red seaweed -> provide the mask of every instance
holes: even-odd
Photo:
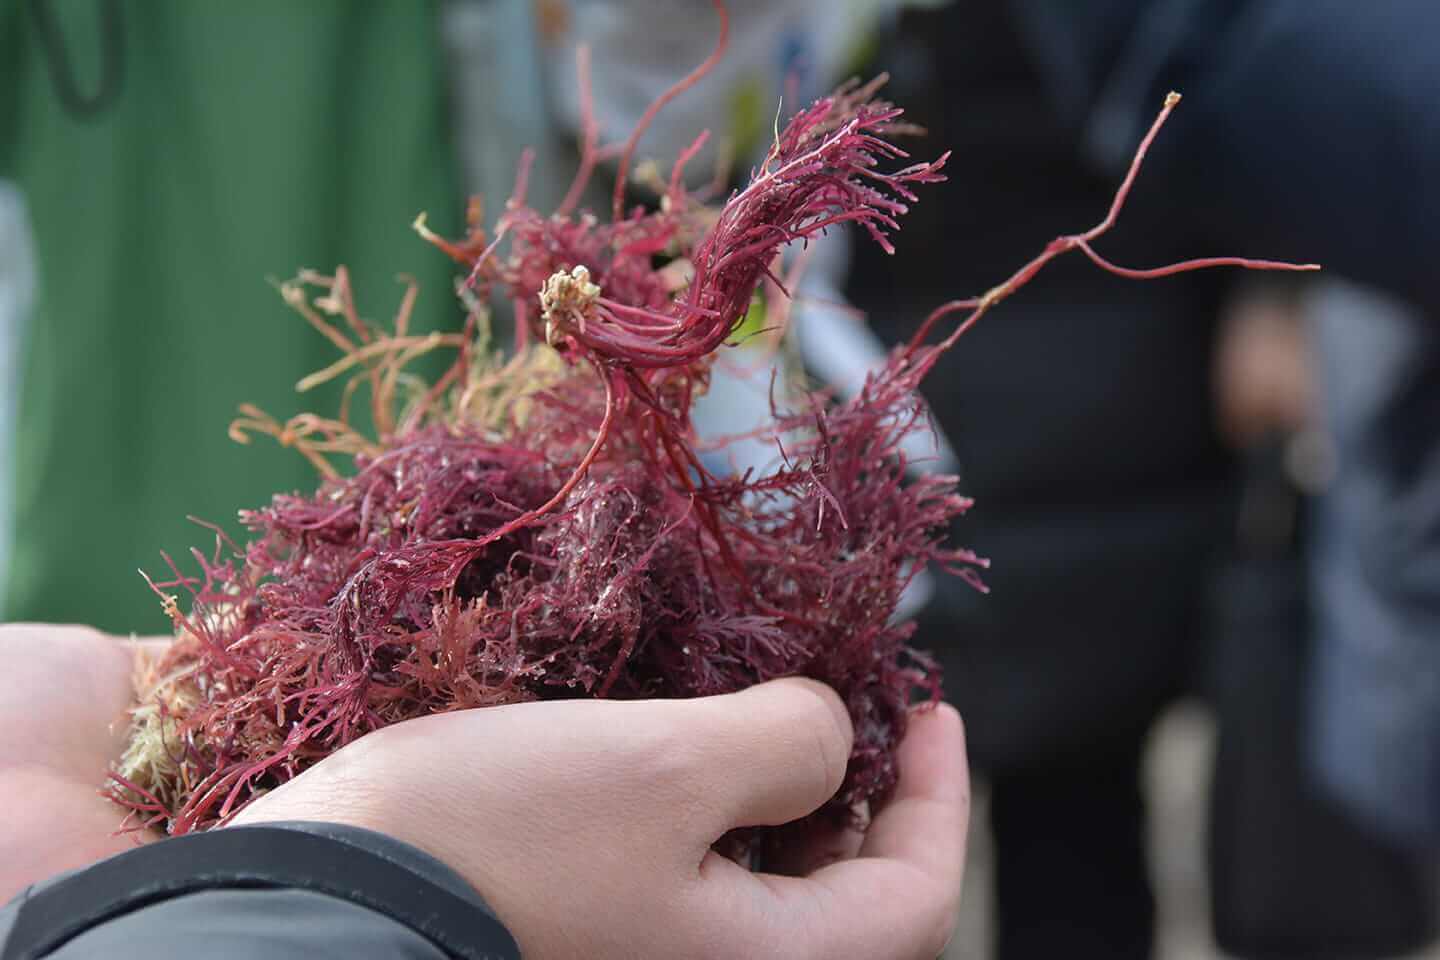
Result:
[[[343,267],[332,278],[307,272],[281,289],[287,301],[343,352],[341,360],[303,383],[347,377],[341,413],[333,420],[305,413],[283,423],[247,405],[231,434],[268,433],[307,456],[323,476],[313,495],[283,494],[240,516],[251,537],[242,548],[216,529],[214,554],[193,554],[199,571],[154,582],[178,633],[135,720],[131,748],[108,787],[114,800],[175,834],[217,826],[253,799],[351,741],[383,726],[435,712],[562,697],[691,697],[730,692],[773,678],[803,674],[833,685],[849,707],[857,735],[845,782],[821,816],[846,816],[883,803],[898,777],[894,756],[912,703],[941,695],[936,662],[908,645],[914,627],[892,617],[909,577],[928,565],[980,586],[982,558],[945,542],[951,521],[970,507],[952,476],[916,475],[900,451],[903,436],[926,425],[917,390],[936,358],[973,322],[1057,255],[1076,248],[1113,273],[1150,276],[1226,263],[1269,268],[1287,266],[1249,261],[1194,261],[1139,274],[1108,263],[1090,245],[1114,223],[1148,144],[1175,102],[1168,100],[1104,222],[1089,232],[1058,240],[1009,280],[981,298],[944,305],[846,402],[816,392],[774,412],[775,468],[763,475],[717,476],[701,465],[689,411],[762,282],[774,282],[781,252],[841,224],[852,223],[886,249],[918,186],[941,181],[944,159],[902,165],[900,110],[877,98],[879,83],[846,86],[792,117],[744,186],[714,210],[682,184],[683,155],[652,205],[624,210],[622,178],[610,221],[571,212],[602,152],[587,117],[580,175],[558,214],[545,215],[526,205],[524,165],[513,196],[488,232],[473,201],[468,236],[453,242],[416,228],[467,272],[456,288],[469,316],[463,333],[416,336],[407,329],[416,291],[408,290],[390,330],[361,320]],[[488,302],[512,303],[518,338],[508,362],[488,346]],[[455,350],[455,361],[434,384],[419,383],[406,365],[438,349]],[[937,345],[924,338],[943,317],[962,308],[971,315]],[[352,424],[350,402],[368,391],[374,437]],[[622,177],[639,136],[625,146]]]

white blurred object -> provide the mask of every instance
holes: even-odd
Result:
[[[879,370],[885,364],[889,351],[865,321],[845,300],[841,288],[849,268],[851,234],[841,229],[815,240],[792,308],[790,334],[798,345],[804,365],[818,380],[834,388],[843,398],[853,397],[862,387],[866,376]],[[915,471],[925,472],[956,473],[960,465],[951,445],[929,412],[900,446]]]
[[[449,0],[442,8],[442,32],[458,155],[466,191],[484,196],[490,220],[498,215],[514,184],[521,150],[528,147],[535,151],[528,198],[537,209],[548,210],[558,205],[576,168],[575,149],[551,112],[546,96],[545,67],[533,0]]]
[[[879,370],[886,362],[889,350],[863,320],[845,301],[839,286],[849,261],[848,237],[839,230],[813,240],[803,274],[789,306],[788,333],[808,374],[847,400],[860,391],[867,376]],[[777,403],[784,408],[787,353],[766,354],[767,344],[722,350],[714,372],[710,391],[696,403],[695,422],[702,437],[733,436],[762,429],[771,421],[771,383],[777,384]],[[900,444],[914,472],[955,473],[959,463],[950,444],[928,412]],[[734,468],[763,470],[776,464],[779,456],[774,439],[748,439],[729,445]]]
[[[789,335],[797,346],[800,359],[813,377],[830,386],[843,398],[853,397],[862,387],[866,377],[885,364],[889,351],[859,315],[846,304],[838,286],[849,264],[849,237],[839,230],[813,240],[804,272],[789,308]],[[742,347],[722,352],[713,373],[710,391],[695,404],[694,421],[701,437],[733,436],[763,429],[771,422],[771,384],[776,383],[776,402],[783,407],[786,352],[764,354],[766,347]],[[914,472],[957,472],[959,463],[948,441],[928,414],[903,440],[900,446]],[[716,470],[765,472],[779,465],[779,452],[774,437],[742,439],[726,446],[724,455],[712,455],[709,466]],[[936,592],[936,578],[929,570],[921,570],[909,581],[893,617],[900,622],[917,615]]]
[[[36,291],[36,264],[27,211],[23,197],[13,184],[0,179],[0,599],[3,599],[13,527],[12,504],[14,473],[13,443],[19,392],[20,353],[23,328],[32,308]]]
[[[711,72],[660,115],[641,141],[637,157],[673,158],[706,128],[713,137],[693,169],[702,171],[722,140],[761,131],[767,137],[782,96],[800,101],[784,103],[784,115],[828,91],[846,72],[855,53],[884,17],[906,5],[904,0],[728,0],[729,34],[726,54]],[[625,0],[621,2],[550,2],[560,29],[546,38],[550,93],[559,119],[569,130],[579,130],[580,116],[574,49],[581,42],[591,47],[595,113],[603,142],[624,142],[654,99],[706,58],[716,46],[719,21],[710,3],[699,0]],[[736,127],[763,124],[758,131]]]

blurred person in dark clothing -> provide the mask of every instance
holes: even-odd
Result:
[[[1437,705],[1375,686],[1371,678],[1395,669],[1395,652],[1433,643],[1434,633],[1356,628],[1357,617],[1376,617],[1377,605],[1352,602],[1366,580],[1343,569],[1354,557],[1328,549],[1326,529],[1334,520],[1367,522],[1380,511],[1355,508],[1351,479],[1341,477],[1338,442],[1375,410],[1374,399],[1405,383],[1394,362],[1406,331],[1375,304],[1338,292],[1351,286],[1330,280],[1301,289],[1270,275],[1227,305],[1215,361],[1216,396],[1223,432],[1242,458],[1242,479],[1233,543],[1213,582],[1205,687],[1217,725],[1207,847],[1211,914],[1216,936],[1229,954],[1253,958],[1358,958],[1403,954],[1433,937],[1439,905],[1423,840],[1402,837],[1375,815],[1359,816],[1356,802],[1317,779],[1313,755],[1343,762],[1343,776],[1367,778],[1369,798],[1382,797],[1410,819],[1417,815],[1413,791],[1390,789],[1396,776],[1423,777],[1424,731],[1394,737],[1384,751],[1340,757],[1322,726],[1338,704],[1315,682],[1339,680],[1367,696],[1383,695],[1397,715]],[[1349,336],[1364,335],[1372,348],[1339,363],[1319,364],[1340,313]],[[1337,639],[1351,652],[1376,644],[1343,678],[1333,675]],[[1345,719],[1346,738],[1373,736],[1374,727]],[[1413,614],[1402,604],[1386,604],[1379,615],[1405,619]],[[1408,358],[1424,364],[1423,351]]]
[[[1212,271],[1148,283],[1122,282],[1078,258],[1055,263],[944,359],[926,394],[962,465],[962,486],[979,504],[955,536],[995,560],[987,598],[950,584],[924,614],[921,642],[944,651],[948,692],[969,719],[974,762],[990,777],[997,856],[998,950],[1000,957],[1148,957],[1154,940],[1153,899],[1147,879],[1139,766],[1146,735],[1160,710],[1197,678],[1211,566],[1234,529],[1235,469],[1214,429],[1209,372],[1219,307],[1235,275]],[[848,293],[891,340],[938,302],[987,289],[1037,252],[1039,240],[1084,229],[1100,220],[1126,163],[1168,89],[1188,97],[1157,143],[1117,230],[1102,242],[1102,253],[1118,263],[1142,267],[1213,253],[1318,260],[1337,273],[1370,281],[1436,314],[1433,254],[1440,246],[1440,186],[1426,173],[1440,168],[1439,6],[1420,0],[1373,5],[1289,0],[1014,0],[1005,4],[958,4],[905,18],[881,61],[893,72],[891,95],[953,153],[947,189],[916,208],[894,259],[858,247]],[[1399,495],[1436,471],[1438,418],[1412,414],[1440,396],[1434,365],[1405,379],[1406,409],[1387,425],[1383,402],[1363,429],[1406,441],[1412,456],[1360,459],[1346,468]],[[1349,520],[1375,532],[1398,522],[1411,530],[1384,565],[1393,572],[1435,548],[1440,521],[1402,498],[1386,500],[1387,512]],[[1440,784],[1433,778],[1395,802],[1440,812]],[[1440,728],[1411,724],[1411,754],[1434,747]],[[1440,598],[1440,576],[1413,582],[1413,603]]]

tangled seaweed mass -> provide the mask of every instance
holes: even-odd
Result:
[[[688,697],[731,692],[778,676],[809,675],[839,690],[855,722],[854,750],[842,789],[818,816],[842,817],[883,802],[899,776],[894,759],[912,701],[940,695],[935,662],[907,645],[913,627],[892,621],[902,591],[915,570],[935,566],[979,585],[980,557],[944,543],[951,521],[969,507],[951,476],[913,476],[899,448],[904,435],[925,426],[916,391],[930,368],[966,327],[1056,255],[1076,248],[1118,273],[1089,246],[1118,215],[1149,138],[1105,223],[1061,241],[984,297],[944,305],[846,402],[818,393],[774,413],[775,469],[764,474],[717,475],[704,467],[689,416],[693,399],[705,390],[716,353],[735,333],[761,284],[783,293],[779,255],[834,226],[853,223],[884,247],[919,187],[941,181],[944,159],[912,164],[893,142],[902,111],[877,98],[878,83],[847,86],[792,117],[744,186],[715,208],[685,186],[686,150],[663,181],[654,175],[658,204],[624,210],[622,194],[641,124],[622,151],[611,219],[573,211],[602,152],[587,118],[580,175],[561,209],[547,216],[526,205],[525,173],[490,231],[472,202],[469,234],[453,243],[415,226],[466,271],[457,288],[469,318],[463,333],[411,335],[408,322],[417,291],[410,288],[390,330],[361,320],[343,267],[333,277],[304,273],[281,292],[343,355],[301,385],[346,378],[343,406],[334,420],[306,414],[282,423],[247,405],[231,434],[269,433],[311,459],[324,478],[313,496],[278,494],[268,506],[240,514],[252,538],[242,549],[217,529],[214,554],[193,553],[200,571],[153,583],[176,627],[177,641],[151,670],[126,755],[111,778],[110,795],[145,823],[179,834],[220,824],[260,794],[373,729],[439,711],[566,697]],[[488,345],[488,303],[511,303],[518,339],[507,360]],[[406,368],[434,350],[454,350],[456,359],[434,383],[423,383]],[[925,339],[942,318],[962,309],[970,315],[938,344]],[[1281,268],[1268,262],[1205,260],[1144,272],[1150,276],[1224,263]],[[352,400],[368,395],[373,436],[352,425]]]

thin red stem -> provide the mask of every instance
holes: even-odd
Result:
[[[555,212],[557,216],[567,216],[579,202],[590,179],[597,161],[597,152],[599,129],[594,113],[593,95],[590,71],[590,47],[586,44],[580,44],[576,51],[577,80],[579,88],[582,142],[579,168],[563,200]]]
[[[711,0],[720,20],[720,30],[716,45],[711,54],[689,74],[664,92],[651,103],[632,132],[622,151],[617,171],[612,199],[612,220],[617,222],[622,219],[625,189],[634,152],[641,138],[658,114],[670,101],[696,84],[718,64],[728,45],[729,20],[728,11],[723,0]]]
[[[566,481],[549,500],[540,506],[510,521],[488,534],[473,545],[477,551],[534,522],[560,506],[585,476],[598,457],[611,432],[618,403],[612,375],[597,364],[596,369],[603,381],[605,389],[605,406],[601,423],[588,451]]]
[[[1141,142],[1103,220],[1085,232],[1056,238],[1035,258],[1021,267],[1006,280],[979,297],[949,302],[936,309],[909,340],[904,348],[906,355],[913,355],[943,316],[962,310],[972,311],[958,327],[941,342],[940,349],[946,349],[977,322],[989,309],[1024,286],[1053,259],[1078,248],[1099,267],[1118,276],[1135,279],[1154,279],[1202,269],[1231,266],[1247,269],[1304,272],[1320,270],[1320,265],[1309,263],[1302,264],[1235,257],[1216,257],[1192,259],[1155,268],[1137,269],[1116,265],[1096,252],[1090,244],[1114,227],[1124,207],[1150,148],[1163,125],[1181,99],[1178,93],[1170,92],[1162,108]]]

